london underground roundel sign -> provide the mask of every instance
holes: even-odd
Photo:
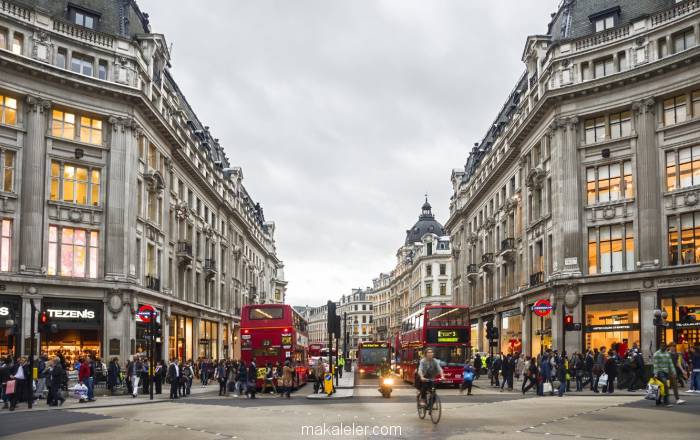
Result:
[[[152,306],[147,304],[145,305],[140,306],[137,313],[142,322],[147,323],[149,323],[151,319],[151,315],[152,313],[154,317],[155,315],[155,308]]]
[[[536,301],[532,307],[532,311],[538,316],[542,317],[546,316],[550,313],[553,308],[551,302],[547,299],[541,299]]]

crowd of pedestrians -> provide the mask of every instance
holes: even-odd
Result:
[[[107,366],[95,354],[87,353],[77,359],[73,365],[68,365],[64,357],[60,353],[50,358],[43,353],[35,362],[37,377],[33,380],[30,366],[26,357],[0,357],[0,398],[4,408],[12,411],[21,403],[37,405],[42,399],[50,406],[61,406],[70,394],[82,403],[96,402],[95,387],[103,383],[107,395],[130,395],[134,398],[151,393],[151,385],[156,396],[162,394],[164,386],[169,388],[169,399],[179,399],[189,396],[194,382],[199,379],[200,388],[206,389],[210,384],[218,385],[218,396],[244,397],[254,399],[261,384],[261,392],[291,399],[291,391],[301,383],[295,363],[290,359],[283,363],[267,364],[260,368],[254,360],[247,363],[241,360],[217,360],[204,358],[182,362],[176,359],[168,363],[161,361],[156,362],[151,376],[149,359],[141,354],[133,355],[123,364],[116,357],[109,360]],[[75,375],[75,380],[69,380],[69,370]]]
[[[587,389],[595,393],[614,393],[615,389],[627,389],[627,391],[646,390],[649,380],[653,377],[659,378],[667,391],[663,397],[664,403],[668,405],[668,397],[672,389],[677,404],[685,404],[684,400],[680,399],[678,389],[688,384],[688,392],[700,394],[700,343],[682,353],[677,352],[675,343],[662,344],[659,350],[645,361],[644,355],[636,343],[631,348],[624,342],[613,344],[612,348],[600,347],[569,355],[564,351],[548,349],[536,357],[526,356],[518,353],[498,354],[483,357],[478,353],[465,368],[465,379],[472,379],[462,387],[471,387],[471,381],[483,373],[488,374],[490,385],[501,390],[513,391],[515,380],[522,380],[520,390],[524,395],[531,391],[541,396],[548,394],[562,396],[571,391],[581,392]],[[650,360],[653,365],[645,365]]]

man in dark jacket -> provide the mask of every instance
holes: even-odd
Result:
[[[492,361],[491,370],[491,380],[493,386],[494,384],[496,388],[500,387],[499,375],[503,364],[501,357],[497,355],[495,355]]]
[[[29,404],[29,399],[33,399],[31,395],[27,395],[27,381],[32,380],[30,373],[30,369],[24,357],[21,357],[13,366],[10,371],[10,380],[15,380],[15,392],[11,395],[10,406],[9,410],[13,412],[18,402],[25,400]]]
[[[501,366],[503,378],[503,382],[501,385],[501,390],[502,392],[504,387],[507,383],[507,389],[512,392],[513,388],[513,379],[515,367],[514,357],[509,353],[503,361]]]
[[[257,382],[257,367],[254,359],[249,365],[247,377],[248,377],[248,394],[251,399],[255,399]]]
[[[178,387],[181,380],[181,374],[177,358],[174,358],[168,368],[166,379],[170,385],[170,399],[178,399]]]
[[[57,356],[53,359],[51,368],[49,393],[50,397],[50,405],[54,406],[63,404],[65,400],[61,392],[66,375],[60,358]]]

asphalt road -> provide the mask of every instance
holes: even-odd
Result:
[[[300,438],[415,439],[509,439],[526,440],[545,437],[552,439],[688,440],[700,438],[700,395],[683,396],[689,403],[671,408],[659,407],[642,399],[642,394],[586,395],[571,394],[562,398],[523,396],[519,393],[500,392],[481,383],[472,396],[459,395],[455,389],[439,389],[444,407],[441,422],[435,426],[428,420],[418,420],[415,407],[415,389],[406,385],[398,385],[389,400],[382,398],[378,391],[376,377],[357,381],[354,398],[324,401],[313,401],[304,398],[310,387],[301,390],[289,400],[271,396],[263,396],[255,400],[204,395],[173,402],[100,408],[82,407],[78,409],[10,413],[6,410],[0,411],[0,435],[5,438],[58,439],[74,439],[89,435],[105,435],[118,440],[185,438],[189,440],[206,439],[296,439]],[[334,430],[343,424],[355,434],[334,436]]]

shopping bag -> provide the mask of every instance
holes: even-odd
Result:
[[[10,395],[15,393],[16,382],[15,380],[11,380],[6,383],[6,385],[5,394]]]
[[[549,382],[544,382],[542,385],[543,389],[543,393],[550,393],[553,391],[552,388],[552,384]]]
[[[648,384],[648,386],[646,392],[645,399],[650,400],[654,400],[654,401],[658,400],[660,391],[660,389],[659,385],[652,384]]]
[[[608,375],[605,373],[603,373],[600,377],[598,382],[598,386],[602,387],[606,387],[608,383]]]

